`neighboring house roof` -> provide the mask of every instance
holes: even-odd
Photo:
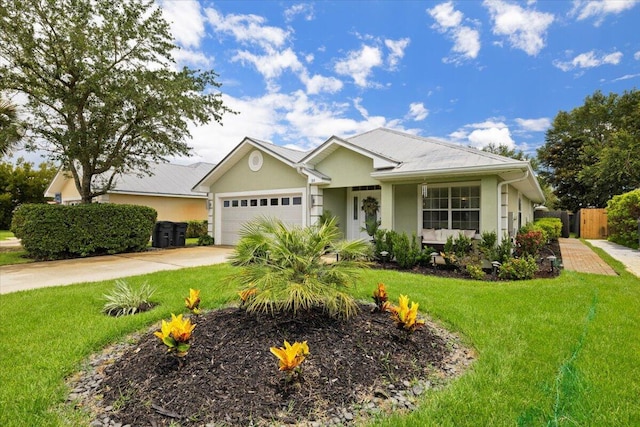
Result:
[[[118,176],[114,181],[114,187],[107,193],[114,194],[128,194],[162,196],[176,196],[194,198],[206,198],[206,195],[192,190],[193,186],[216,165],[210,163],[201,162],[188,165],[182,165],[166,163],[152,164],[150,170],[152,174],[139,176],[134,172]],[[61,190],[67,179],[72,179],[67,171],[58,171],[44,195],[48,197],[52,197]]]
[[[285,163],[314,178],[313,183],[330,183],[331,179],[313,168],[341,146],[371,158],[375,170],[371,176],[382,181],[388,181],[412,178],[425,180],[435,176],[446,176],[497,173],[505,180],[509,181],[525,176],[523,182],[514,185],[521,188],[531,200],[542,202],[544,197],[529,162],[522,161],[435,139],[418,136],[385,128],[379,128],[352,137],[344,138],[333,136],[315,149],[305,152],[277,146],[270,143],[250,138],[246,138],[208,174],[196,186],[200,191],[204,191],[235,163],[229,160],[239,153],[246,154],[255,147],[270,152]]]

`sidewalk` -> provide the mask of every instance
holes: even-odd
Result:
[[[233,248],[213,246],[201,246],[199,247],[175,248],[133,253],[55,261],[39,262],[15,265],[0,266],[0,294],[23,290],[85,282],[107,280],[136,275],[145,274],[157,271],[172,270],[183,268],[217,264],[225,262]]]
[[[629,248],[606,240],[587,240],[588,243],[603,250],[616,260],[624,264],[627,270],[638,277],[640,277],[640,251]]]

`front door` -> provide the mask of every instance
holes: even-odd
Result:
[[[356,191],[350,190],[348,194],[349,201],[347,214],[350,219],[348,222],[347,239],[361,239],[370,240],[371,238],[365,230],[367,221],[380,221],[380,210],[379,206],[381,191],[377,190]],[[378,212],[366,214],[363,208],[363,204],[370,202],[372,199],[376,200],[378,205]]]

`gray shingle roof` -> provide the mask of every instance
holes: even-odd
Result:
[[[345,139],[349,143],[394,161],[402,162],[392,170],[399,173],[436,170],[480,167],[501,166],[511,164],[522,164],[518,160],[447,142],[413,135],[384,128],[380,128]]]
[[[192,191],[192,187],[213,168],[214,164],[201,162],[189,165],[181,165],[165,163],[156,164],[151,166],[152,175],[139,177],[134,173],[123,175],[116,178],[115,188],[110,191],[112,193],[130,193],[156,195],[174,195],[194,197],[206,197],[206,194],[196,192]]]

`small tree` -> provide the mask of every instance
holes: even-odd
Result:
[[[0,163],[0,229],[8,229],[11,223],[13,210],[18,206],[25,203],[44,203],[46,199],[43,194],[56,173],[56,169],[49,163],[42,163],[36,170],[32,163],[26,162],[20,157],[15,165],[7,162]]]
[[[335,218],[321,225],[304,228],[298,227],[288,227],[279,219],[263,218],[245,225],[241,233],[241,237],[231,258],[233,264],[241,267],[240,271],[234,278],[243,290],[255,289],[255,295],[246,301],[246,310],[294,315],[320,307],[333,317],[348,318],[357,312],[357,304],[354,299],[347,291],[357,283],[360,269],[366,265],[365,258],[369,253],[370,247],[368,243],[362,240],[348,241],[338,240],[340,233],[335,224]],[[337,260],[330,262],[323,258],[328,253],[337,254]]]
[[[83,0],[7,0],[0,3],[0,90],[26,94],[25,112],[29,115],[25,137],[26,149],[45,151],[72,176],[83,203],[90,203],[94,197],[106,193],[112,186],[117,175],[128,172],[148,173],[151,163],[163,161],[169,156],[189,155],[190,148],[184,140],[189,137],[189,123],[205,124],[212,120],[220,122],[223,113],[231,111],[222,103],[215,72],[186,69],[176,70],[172,52],[175,47],[167,23],[153,0],[102,1]]]

